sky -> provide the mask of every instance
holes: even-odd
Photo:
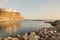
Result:
[[[24,16],[25,19],[60,19],[60,0],[0,0],[0,7],[3,7],[15,9],[19,11],[20,11],[21,15]]]

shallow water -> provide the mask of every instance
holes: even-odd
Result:
[[[13,26],[4,27],[0,29],[0,38],[5,37],[10,35],[23,34],[26,32],[34,31],[35,30],[40,29],[44,27],[52,27],[50,24],[46,23],[43,22],[45,21],[29,21],[24,20],[24,21],[18,23],[20,24],[15,25],[17,24],[11,25]]]

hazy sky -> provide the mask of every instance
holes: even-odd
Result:
[[[60,19],[60,0],[0,0],[0,7],[12,8],[20,11],[21,13],[24,17],[24,18],[33,19],[33,18],[36,19]]]

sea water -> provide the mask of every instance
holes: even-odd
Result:
[[[5,28],[0,29],[0,38],[6,37],[11,35],[15,35],[20,34],[21,35],[25,33],[25,32],[29,32],[33,31],[46,27],[53,27],[49,24],[47,23],[43,23],[46,21],[34,21],[28,20],[30,21],[24,20],[20,22],[18,23],[20,23],[19,26],[15,26],[17,25],[13,26],[9,27],[9,26]]]

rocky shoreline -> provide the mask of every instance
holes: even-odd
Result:
[[[1,40],[60,40],[60,35],[57,30],[57,29],[53,27],[48,27],[50,28],[44,28],[36,30],[31,32],[27,32],[23,35],[18,34],[14,36],[12,36],[12,35],[4,38]]]

